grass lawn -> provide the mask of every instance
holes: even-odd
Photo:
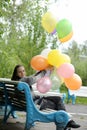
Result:
[[[87,98],[80,97],[76,97],[76,103],[81,104],[87,105]]]
[[[87,98],[83,97],[76,97],[76,104],[82,104],[87,105]],[[67,96],[67,89],[64,85],[60,87],[60,92],[66,93]],[[66,101],[67,103],[67,99],[66,97]],[[71,99],[70,102],[72,102]]]
[[[80,104],[87,105],[87,98],[80,97],[76,97],[76,104]],[[72,100],[70,100],[69,103],[72,103]],[[67,96],[65,102],[67,103]]]

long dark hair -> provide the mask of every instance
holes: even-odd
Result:
[[[18,68],[24,66],[22,65],[16,65],[13,72],[11,79],[12,80],[20,81],[18,80],[22,79],[17,75],[17,70]]]
[[[17,74],[17,69],[20,67],[25,67],[22,65],[16,65],[13,72],[11,79],[12,80],[19,81],[21,79]],[[33,90],[31,85],[28,83],[31,90],[32,91]]]

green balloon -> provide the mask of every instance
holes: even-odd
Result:
[[[56,30],[58,34],[59,39],[66,37],[68,34],[72,32],[72,25],[70,21],[66,19],[63,19],[59,21],[56,26]]]

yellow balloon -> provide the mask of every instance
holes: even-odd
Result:
[[[70,57],[66,54],[61,53],[59,50],[55,49],[51,50],[48,54],[47,59],[49,64],[55,66],[55,67],[59,67],[61,65],[65,63],[71,63],[71,61]]]
[[[48,58],[47,56],[48,63],[54,66],[57,66],[58,64],[59,58],[61,54],[62,53],[58,50],[55,49],[51,50],[48,54]]]
[[[43,28],[48,32],[51,33],[53,32],[55,28],[57,23],[57,19],[55,18],[51,12],[47,12],[43,15],[42,20],[42,22],[41,20]]]
[[[64,59],[63,58],[63,63],[71,63],[71,61],[70,57],[66,54],[62,54],[62,55]]]
[[[60,58],[59,56],[59,60],[57,66],[58,67],[61,65],[65,63],[71,63],[71,61],[70,57],[66,54],[61,53]]]

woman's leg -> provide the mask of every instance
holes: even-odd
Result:
[[[66,109],[64,103],[62,101],[61,97],[57,96],[47,96],[49,97],[45,97],[43,98],[53,102],[55,105],[55,110],[62,110],[66,111]]]

